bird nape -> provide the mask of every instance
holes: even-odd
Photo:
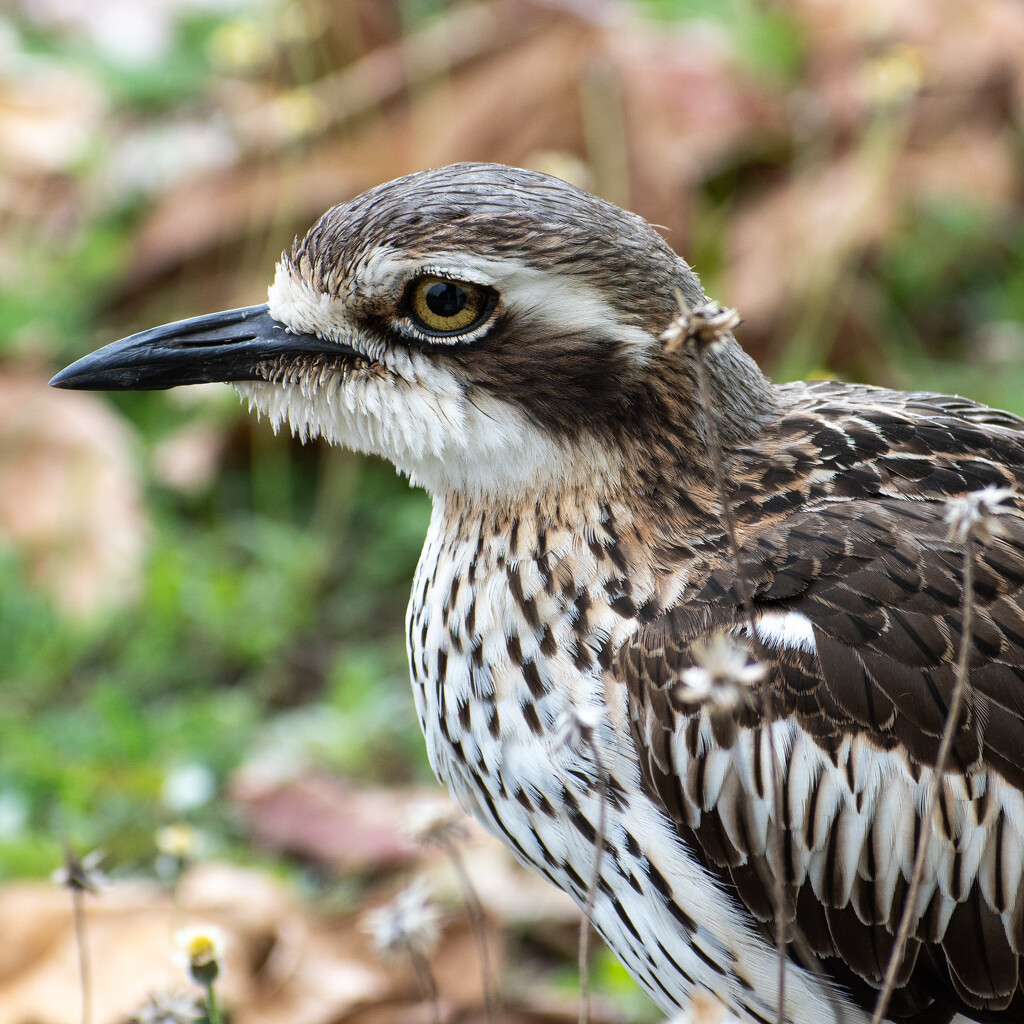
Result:
[[[140,389],[227,380],[276,426],[384,456],[432,495],[434,508],[406,618],[413,691],[432,766],[460,802],[523,861],[584,904],[601,847],[593,922],[608,944],[659,1005],[669,1013],[706,990],[745,1020],[775,1021],[780,990],[774,920],[781,914],[804,952],[790,951],[782,1016],[795,1024],[868,1021],[884,979],[922,834],[931,840],[886,1020],[942,1024],[957,1014],[984,1022],[1024,1021],[1024,510],[1024,421],[960,398],[829,382],[771,385],[729,335],[705,348],[669,343],[681,300],[693,307],[706,301],[695,273],[644,220],[542,173],[489,164],[458,164],[390,181],[328,211],[279,263],[266,304],[162,326],[105,347],[64,370],[51,382],[61,388]],[[949,534],[949,504],[978,494],[986,529]],[[725,535],[716,471],[733,517],[738,561]],[[961,674],[961,708],[945,729]]]

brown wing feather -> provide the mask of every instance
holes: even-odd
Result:
[[[879,393],[826,385],[814,390],[817,401],[782,420],[775,462],[755,452],[738,453],[735,498],[741,533],[741,558],[758,614],[798,612],[813,627],[814,651],[767,644],[775,713],[799,726],[784,771],[783,864],[774,864],[774,809],[762,795],[770,786],[761,756],[765,730],[752,707],[730,715],[679,704],[672,686],[694,660],[692,643],[720,628],[743,628],[734,564],[720,539],[684,567],[688,582],[674,604],[619,652],[613,672],[628,685],[632,725],[646,783],[706,865],[726,881],[770,934],[771,903],[765,890],[765,872],[783,875],[793,915],[824,964],[869,1007],[884,972],[903,904],[920,818],[920,797],[935,760],[955,677],[962,613],[963,545],[948,540],[942,498],[992,484],[1020,483],[1024,473],[1024,423],[959,399],[913,396],[879,402]],[[1024,1020],[1024,877],[1024,508],[1019,504],[999,519],[1007,534],[976,550],[970,691],[956,733],[921,921],[903,963],[892,1015],[921,1023],[947,1019],[955,1010],[988,1021]],[[771,492],[755,482],[775,478],[787,489]],[[804,465],[802,482],[776,466]]]

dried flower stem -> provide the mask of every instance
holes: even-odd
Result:
[[[84,898],[85,890],[74,886],[70,886],[74,929],[79,965],[79,974],[81,994],[81,1024],[91,1024],[92,1016],[92,989],[91,966],[88,949],[86,930]]]
[[[973,636],[974,598],[974,550],[975,538],[973,532],[967,532],[964,538],[964,564],[961,639],[952,694],[927,795],[909,885],[893,947],[888,962],[882,988],[877,1000],[871,1024],[879,1024],[883,1020],[896,984],[896,977],[902,962],[911,931],[917,925],[919,918],[916,907],[933,828],[932,823],[964,698],[968,689],[969,665]]]
[[[84,898],[86,893],[98,893],[107,880],[97,867],[103,855],[97,849],[81,858],[76,854],[69,840],[64,839],[64,861],[62,867],[52,874],[53,881],[69,890],[71,894],[73,923],[78,954],[82,1009],[81,1018],[83,1024],[92,1024],[92,988],[91,967],[87,941]]]
[[[748,580],[743,569],[726,479],[724,464],[704,358],[704,346],[698,342],[692,345],[696,364],[698,390],[706,425],[707,441],[721,512],[721,517],[736,568],[736,587],[747,620],[751,643],[757,661],[764,663],[764,652],[756,626],[756,618]],[[762,714],[768,738],[773,810],[777,826],[771,833],[777,865],[783,864],[782,848],[783,811],[781,795],[782,785],[772,725],[772,700],[769,687],[762,688]],[[778,957],[778,991],[777,1024],[784,1024],[787,953],[787,932],[785,910],[786,895],[781,869],[772,873],[772,895],[775,913],[775,934]]]
[[[486,1024],[494,1024],[497,1002],[493,973],[491,968],[483,907],[466,867],[458,844],[469,836],[460,816],[449,804],[444,807],[426,804],[417,808],[410,814],[403,827],[407,839],[416,847],[440,849],[450,860],[463,896],[472,935],[480,961]]]
[[[439,936],[439,909],[428,900],[428,891],[423,879],[419,879],[396,896],[390,903],[371,912],[364,917],[363,926],[374,938],[374,943],[379,952],[385,956],[409,958],[425,996],[431,1001],[434,1024],[440,1024],[441,1017],[437,985],[428,960],[428,953],[436,946]]]
[[[597,771],[597,783],[599,799],[598,826],[597,824],[594,864],[587,892],[583,916],[581,920],[578,947],[580,990],[579,1024],[588,1024],[591,1010],[589,968],[590,942],[593,914],[598,886],[600,882],[607,824],[608,775],[591,730],[583,734]]]
[[[431,1005],[432,1020],[433,1024],[441,1024],[442,1020],[438,987],[427,956],[417,949],[409,948],[408,954],[421,988]]]
[[[698,392],[707,429],[707,442],[723,524],[736,568],[738,594],[747,620],[750,642],[756,661],[766,663],[764,648],[756,628],[756,618],[748,580],[743,568],[726,478],[724,462],[704,359],[705,343],[695,337],[692,347],[696,363]],[[778,986],[777,1023],[785,1024],[785,990],[788,942],[792,943],[801,961],[821,983],[835,1020],[842,1023],[845,1013],[808,942],[795,922],[787,929],[784,912],[786,897],[781,870],[769,873],[760,862],[755,862],[762,880],[771,892],[776,921],[776,946],[778,954]],[[765,687],[762,692],[761,715],[767,725],[773,812],[777,826],[771,833],[777,865],[783,865],[783,831],[782,781],[776,750],[774,731],[771,727],[773,703],[769,689]],[[680,310],[685,314],[685,306],[681,299]]]
[[[477,946],[483,983],[483,991],[485,1006],[485,1014],[488,1024],[495,1024],[495,1016],[497,1001],[490,962],[483,908],[476,890],[472,883],[460,852],[453,841],[449,840],[443,846],[451,862],[461,889],[466,907],[471,931]]]

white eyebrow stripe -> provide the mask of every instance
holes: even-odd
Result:
[[[568,323],[576,330],[611,336],[617,340],[635,346],[637,354],[655,351],[658,341],[638,325],[622,322],[622,315],[604,299],[596,286],[578,274],[534,267],[511,256],[493,259],[453,250],[425,253],[414,260],[398,254],[392,246],[381,246],[362,260],[354,272],[353,291],[364,294],[397,296],[409,278],[421,273],[435,274],[489,286],[497,290],[505,307],[536,323],[563,330]]]

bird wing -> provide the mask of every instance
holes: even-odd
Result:
[[[774,808],[764,702],[729,710],[690,702],[679,680],[698,660],[700,645],[718,630],[746,631],[734,562],[722,538],[691,555],[679,597],[618,652],[612,671],[627,686],[631,723],[645,785],[675,822],[684,841],[770,932],[773,910],[767,878],[783,877],[789,910],[823,965],[870,1008],[885,971],[907,889],[923,808],[954,684],[961,637],[965,543],[949,539],[946,497],[981,487],[1019,482],[1024,470],[1024,423],[960,400],[913,396],[902,409],[876,400],[861,407],[827,389],[814,405],[784,417],[760,467],[748,452],[734,478],[741,562],[750,588],[763,649],[781,779],[781,822]],[[945,1008],[1023,1020],[1024,880],[1024,508],[1015,497],[997,521],[1002,535],[973,545],[974,613],[968,690],[939,801],[917,925],[902,967],[892,1012],[923,1023]],[[780,478],[784,488],[763,488],[756,502],[743,480]],[[812,467],[796,482],[792,469],[803,462]]]

